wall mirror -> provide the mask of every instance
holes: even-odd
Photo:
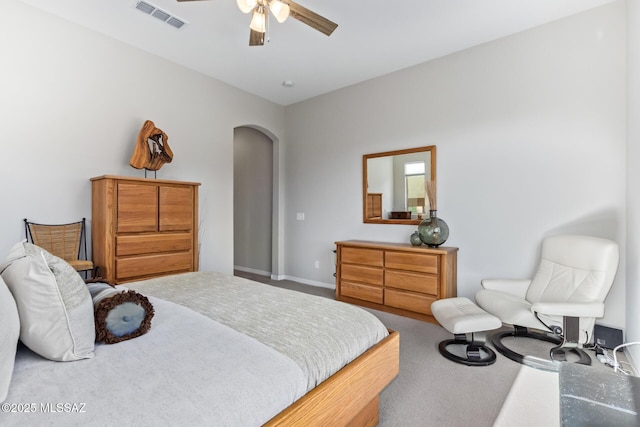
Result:
[[[363,155],[363,222],[368,223],[393,224],[419,224],[425,214],[429,213],[429,203],[426,192],[427,182],[432,180],[433,196],[435,200],[436,164],[436,145]]]

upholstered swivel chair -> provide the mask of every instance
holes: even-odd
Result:
[[[498,352],[515,361],[548,370],[556,362],[569,360],[568,355],[573,352],[572,361],[589,365],[592,359],[582,350],[583,344],[590,342],[596,318],[604,317],[604,301],[611,287],[617,270],[619,258],[618,245],[612,241],[595,237],[575,235],[559,235],[545,238],[542,244],[540,264],[534,278],[530,280],[482,280],[483,289],[476,294],[476,302],[483,309],[499,318],[505,324],[512,325],[514,330],[493,334],[491,341]],[[551,361],[543,361],[521,355],[503,345],[503,337],[526,336],[557,344],[550,352]]]

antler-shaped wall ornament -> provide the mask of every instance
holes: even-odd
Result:
[[[168,144],[168,136],[160,129],[158,129],[152,121],[146,119],[138,135],[135,148],[130,160],[130,165],[137,169],[145,169],[155,171],[159,170],[165,163],[170,163],[173,158],[173,153]]]

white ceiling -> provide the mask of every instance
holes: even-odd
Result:
[[[614,0],[316,0],[296,0],[299,4],[339,24],[330,38],[292,18],[281,24],[271,19],[270,42],[261,47],[248,47],[250,16],[239,11],[234,0],[212,0],[179,3],[175,0],[148,0],[151,4],[188,22],[182,29],[176,29],[135,9],[137,0],[21,0],[24,2],[195,70],[282,105],[287,105],[502,37],[607,3]],[[285,80],[293,81],[296,86],[288,88],[282,85]]]

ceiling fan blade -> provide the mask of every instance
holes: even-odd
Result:
[[[300,5],[290,0],[284,0],[283,2],[288,4],[290,8],[290,16],[296,19],[329,36],[337,28],[337,24]]]
[[[249,46],[263,46],[264,44],[264,39],[265,33],[261,33],[250,29],[250,33]]]

